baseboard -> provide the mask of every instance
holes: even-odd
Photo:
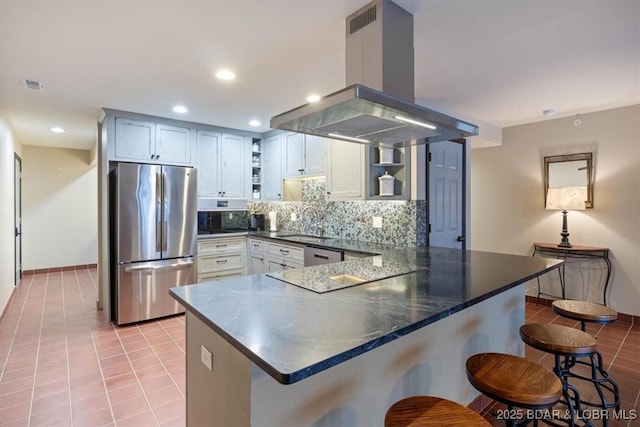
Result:
[[[0,314],[0,324],[3,322],[7,312],[7,309],[11,303],[16,293],[17,286],[14,286],[11,291],[11,294],[8,299],[6,305],[2,308],[2,312]]]
[[[618,312],[618,316],[616,321],[636,325],[640,324],[640,316],[622,313]],[[539,305],[550,306],[554,300],[551,299],[541,298],[534,296],[526,295],[526,302],[534,303]]]
[[[89,268],[97,268],[97,264],[85,264],[69,266],[59,267],[53,267],[45,268],[30,270],[23,270],[23,276],[25,275],[42,274],[59,272],[68,271],[85,270]]]

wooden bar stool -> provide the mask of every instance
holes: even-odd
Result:
[[[563,386],[559,378],[546,368],[523,358],[511,355],[498,353],[481,353],[470,357],[466,362],[466,371],[468,380],[476,389],[489,397],[507,405],[507,411],[503,412],[498,418],[504,420],[508,426],[524,425],[533,420],[536,426],[538,418],[535,414],[542,410],[550,408],[561,400],[563,393]],[[526,408],[528,410],[514,409],[514,408]],[[574,425],[571,417],[570,426]]]
[[[585,332],[567,326],[548,324],[537,324],[531,323],[520,326],[520,336],[527,345],[542,351],[553,354],[555,359],[554,372],[562,381],[564,390],[567,395],[569,390],[573,391],[574,407],[579,414],[583,405],[597,407],[607,410],[612,407],[620,411],[620,396],[618,387],[615,382],[603,368],[602,355],[597,349],[597,342],[596,338]],[[600,399],[600,403],[582,400],[575,386],[569,383],[569,377],[589,382],[593,384]],[[570,369],[577,365],[584,365],[590,367],[590,376],[581,375]],[[608,401],[605,390],[613,396],[613,401]],[[604,425],[608,426],[608,419],[603,419]],[[584,357],[588,360],[577,360]]]
[[[464,406],[452,401],[432,396],[411,396],[403,399],[393,404],[386,413],[384,424],[385,427],[481,427],[491,426],[492,425],[474,411]]]
[[[586,331],[586,322],[601,324],[607,324],[612,322],[617,319],[617,312],[609,307],[587,301],[565,300],[557,300],[552,303],[552,308],[555,313],[564,317],[580,321],[582,331]]]

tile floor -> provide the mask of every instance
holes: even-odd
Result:
[[[96,310],[96,268],[25,276],[0,325],[0,426],[166,426],[185,426],[184,315],[132,326],[117,328],[104,320],[104,313]]]
[[[605,368],[619,386],[621,398],[621,408],[631,420],[613,420],[613,411],[609,412],[610,418],[608,422],[610,427],[640,427],[640,325],[623,322],[619,320],[607,325],[587,324],[586,332],[597,337],[599,349],[603,356]],[[580,328],[580,323],[556,315],[550,307],[532,303],[526,303],[526,323],[550,323]],[[552,369],[554,364],[554,356],[526,346],[526,358]],[[583,381],[569,381],[578,388],[582,398],[593,401],[597,400],[597,395],[592,385]],[[498,403],[494,403],[485,408],[483,415],[494,426],[502,426],[505,422],[496,420],[495,415],[506,406]],[[594,420],[593,425],[598,426],[603,425],[603,420]],[[583,374],[589,375],[588,371],[582,370]],[[630,411],[635,410],[635,415]],[[592,410],[596,408],[586,408]]]
[[[180,316],[118,328],[104,321],[104,313],[95,309],[96,289],[96,269],[81,270],[29,275],[23,279],[0,324],[0,426],[185,426],[184,316]],[[588,332],[597,335],[609,371],[619,383],[622,396],[622,409],[640,411],[640,325],[618,322],[605,326],[589,325]],[[526,313],[527,321],[576,325],[555,315],[550,308],[527,302]],[[527,357],[550,367],[553,362],[552,356],[527,348]],[[492,404],[482,414],[495,425],[501,425],[492,415],[500,405]],[[640,420],[615,423],[611,426],[640,426]]]

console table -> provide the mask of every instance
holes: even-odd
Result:
[[[606,264],[607,270],[603,294],[603,300],[605,307],[607,304],[606,299],[608,286],[612,269],[612,265],[609,256],[609,248],[586,246],[581,246],[575,245],[569,248],[565,247],[558,247],[557,244],[549,243],[535,242],[533,256],[537,254],[553,256],[557,258],[566,261],[562,265],[559,270],[560,281],[562,294],[562,298],[565,299],[565,266],[567,258],[581,258],[602,259]],[[540,283],[538,277],[538,298],[542,293],[540,291]]]

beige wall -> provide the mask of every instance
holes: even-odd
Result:
[[[89,165],[89,151],[79,150],[23,146],[23,270],[86,264],[97,263],[97,167]]]
[[[14,153],[21,155],[21,145],[13,137],[11,130],[1,116],[0,119],[0,314],[3,311],[13,291],[15,284],[15,271],[14,212]]]
[[[583,122],[581,126],[573,126],[574,117],[557,119],[503,129],[503,146],[471,150],[471,219],[472,249],[519,254],[531,254],[533,241],[559,242],[562,222],[560,211],[545,211],[544,205],[541,157],[550,151],[592,146],[596,146],[594,209],[570,212],[568,220],[571,244],[607,247],[611,249],[613,272],[608,300],[613,308],[623,313],[640,315],[640,105],[581,115]],[[604,272],[584,263],[574,263],[568,269],[567,291],[569,297],[599,301]]]

